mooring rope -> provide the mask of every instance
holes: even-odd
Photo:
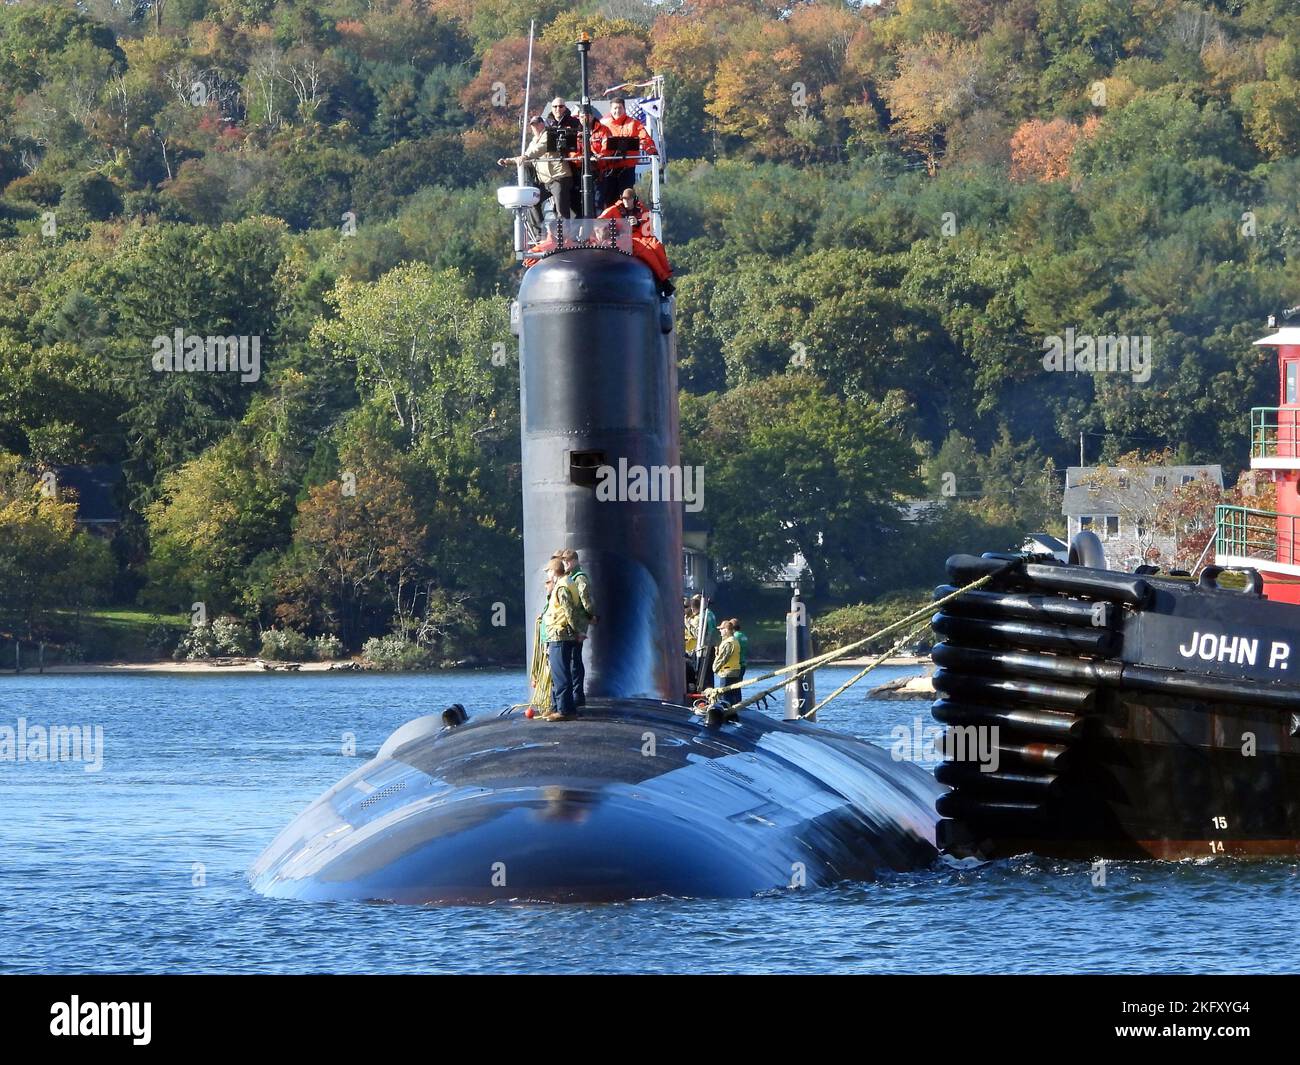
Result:
[[[869,635],[799,663],[777,669],[761,676],[720,687],[710,687],[700,694],[710,707],[718,705],[721,694],[775,678],[790,673],[790,677],[756,695],[728,707],[728,712],[735,712],[752,705],[779,691],[805,674],[864,645],[896,631],[924,617],[925,621],[914,628],[887,651],[875,659],[855,677],[825,699],[800,719],[810,716],[863,677],[927,627],[929,623],[928,616],[948,602],[983,586],[1002,574],[1004,570],[998,569],[917,610]]]

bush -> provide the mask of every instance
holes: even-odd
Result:
[[[204,623],[191,626],[182,636],[173,651],[173,658],[177,660],[199,660],[213,657],[218,651],[216,638],[211,624]]]
[[[161,656],[175,649],[181,627],[175,624],[166,622],[159,615],[154,615],[151,619],[143,640],[145,648]]]
[[[368,639],[362,649],[362,658],[370,665],[377,669],[389,671],[412,670],[420,670],[432,668],[434,661],[434,654],[430,649],[405,639],[397,634]]]
[[[220,653],[232,655],[247,655],[252,649],[252,634],[249,628],[233,617],[224,616],[216,619],[212,624],[212,629],[217,648]]]
[[[176,660],[197,660],[226,655],[246,655],[251,647],[252,635],[249,629],[235,618],[223,615],[213,621],[192,625],[181,637],[172,655]],[[150,631],[150,638],[164,638],[160,626],[156,625]]]
[[[262,632],[260,656],[265,659],[283,661],[301,661],[313,658],[313,644],[306,636],[292,629],[280,629],[272,628]]]
[[[813,620],[812,627],[818,653],[859,640],[895,622],[931,602],[930,592],[917,590],[892,593],[884,596],[872,603],[860,603],[839,608]],[[873,641],[856,651],[857,655],[878,654],[887,650],[914,628],[922,624],[924,619],[918,619],[905,626]],[[913,641],[919,645],[927,645],[931,638],[929,630],[925,628]]]
[[[318,636],[311,641],[313,654],[318,661],[328,661],[344,658],[345,650],[341,640],[337,636],[330,634]]]

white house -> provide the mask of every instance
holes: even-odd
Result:
[[[1131,474],[1119,467],[1067,467],[1062,509],[1067,521],[1067,540],[1084,530],[1091,530],[1102,540],[1109,568],[1127,571],[1148,560],[1149,553],[1156,551],[1167,561],[1172,559],[1177,547],[1175,537],[1157,529],[1154,520],[1160,504],[1178,487],[1200,478],[1208,479],[1221,490],[1223,486],[1222,467],[1217,465],[1146,466]]]

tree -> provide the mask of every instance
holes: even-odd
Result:
[[[1087,136],[1094,130],[1099,120],[1091,115],[1081,127],[1059,117],[1046,122],[1036,119],[1027,120],[1014,133],[1011,140],[1012,177],[1020,180],[1054,181],[1070,176],[1070,161],[1076,144],[1081,136]]]
[[[921,153],[931,174],[936,171],[944,131],[975,108],[984,97],[984,81],[978,51],[974,42],[962,41],[949,34],[928,34],[917,44],[904,47],[899,54],[897,73],[885,86],[885,97],[896,124],[904,134],[908,145]]]
[[[808,373],[790,373],[747,384],[720,397],[686,398],[682,409],[685,462],[703,465],[706,510],[719,563],[752,580],[764,580],[797,552],[807,560],[818,597],[849,589],[862,590],[889,586],[891,545],[903,528],[899,509],[903,497],[918,490],[915,455],[892,422],[893,413],[885,405],[839,398]]]
[[[76,528],[76,500],[60,500],[57,491],[49,491],[26,469],[16,455],[0,454],[0,624],[28,641],[51,630],[54,612],[61,608],[82,608],[102,601],[112,580],[113,564],[107,545]]]
[[[374,470],[351,482],[336,480],[310,488],[307,499],[300,505],[294,527],[293,546],[276,579],[282,602],[276,613],[280,621],[300,625],[316,623],[340,634],[345,644],[355,645],[363,630],[363,614],[385,600],[400,614],[404,612],[406,590],[417,578],[425,528],[417,519],[405,485],[385,471]]]

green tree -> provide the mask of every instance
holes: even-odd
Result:
[[[900,508],[903,499],[920,488],[915,455],[892,421],[892,413],[883,405],[837,397],[810,374],[779,375],[742,386],[720,397],[686,398],[682,409],[686,462],[703,465],[706,509],[719,562],[747,578],[762,581],[797,552],[807,560],[818,596],[889,586],[891,549],[902,528]]]

